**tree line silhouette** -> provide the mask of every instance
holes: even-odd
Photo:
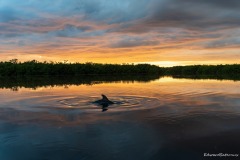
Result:
[[[56,63],[50,62],[39,62],[35,60],[23,62],[17,62],[17,60],[10,60],[12,61],[4,62],[0,62],[0,75],[3,76],[36,75],[86,75],[103,74],[107,75],[118,74],[160,74],[160,72],[159,67],[153,65],[145,64],[136,64],[138,65],[130,64],[124,64],[120,65],[116,64],[101,64],[88,62],[86,63],[68,63],[60,62]]]
[[[178,76],[185,75],[192,75],[199,76],[203,75],[214,76],[221,76],[225,75],[232,76],[240,76],[240,64],[227,64],[223,65],[199,65],[181,66],[177,66],[166,68],[165,69],[164,73],[168,75],[180,75]]]
[[[146,74],[152,75],[154,74],[158,75],[187,76],[198,76],[202,75],[219,76],[223,75],[234,76],[240,76],[240,64],[213,65],[196,65],[184,66],[164,67],[160,67],[155,65],[145,64],[103,64],[87,62],[88,63],[67,63],[67,61],[61,62],[41,62],[34,60],[24,62],[20,62],[16,59],[4,62],[0,62],[0,76],[17,76],[40,75],[45,75],[62,76],[69,75],[73,76],[78,75],[122,75],[137,74],[135,75]]]

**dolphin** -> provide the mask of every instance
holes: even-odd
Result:
[[[92,103],[95,103],[99,105],[101,105],[105,107],[107,107],[107,106],[115,103],[111,101],[103,94],[102,95],[102,99],[100,100],[98,100]]]

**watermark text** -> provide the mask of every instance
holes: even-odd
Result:
[[[226,153],[220,153],[216,154],[208,153],[204,153],[204,157],[238,157],[239,155],[240,154]]]

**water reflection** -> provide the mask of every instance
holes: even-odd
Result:
[[[91,79],[90,83],[81,83],[66,79],[57,81],[49,79],[49,82],[45,82],[41,78],[36,80],[22,79],[22,81],[15,80],[1,84],[0,95],[0,159],[8,160],[15,159],[21,160],[32,159],[57,159],[61,160],[68,159],[90,159],[88,160],[102,159],[203,159],[203,153],[237,153],[240,142],[239,136],[240,132],[240,128],[239,124],[240,118],[240,90],[240,82],[227,80],[194,80],[185,78],[177,79],[168,77],[157,79],[145,78],[148,82],[140,80],[119,80],[111,81],[108,79],[105,81]],[[98,100],[100,94],[106,94],[114,104],[108,106],[102,105],[99,106],[91,103]],[[17,87],[19,92],[14,92],[8,89],[13,87]],[[35,87],[35,90],[30,89]]]
[[[113,75],[84,75],[80,76],[36,76],[14,77],[0,77],[0,88],[5,89],[10,89],[13,91],[17,91],[21,88],[30,88],[35,90],[39,88],[48,87],[52,87],[61,86],[67,89],[70,86],[75,85],[73,86],[84,85],[94,85],[108,83],[134,83],[136,82],[147,83],[161,79],[165,80],[165,77],[162,77],[158,75],[118,75],[111,76]],[[213,76],[170,76],[174,79],[179,79],[200,80],[228,80],[239,81],[240,79],[238,76],[233,77],[217,76],[219,77]]]
[[[40,87],[47,87],[62,86],[66,88],[70,85],[92,85],[106,83],[117,83],[122,82],[126,83],[143,82],[149,82],[153,80],[159,79],[160,75],[113,75],[115,76],[109,75],[82,75],[80,76],[33,76],[13,77],[0,77],[0,88],[9,88],[13,90],[14,91],[18,91],[18,89],[23,88],[29,88],[36,89]]]
[[[218,80],[228,80],[239,81],[240,79],[240,75],[217,75],[219,76],[213,75],[197,75],[193,76],[187,75],[175,75],[171,77],[176,78],[180,79],[179,78],[191,79],[200,80],[198,79],[208,80],[212,79],[213,81],[213,79]]]

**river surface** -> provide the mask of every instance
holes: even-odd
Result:
[[[0,160],[7,160],[115,160],[149,160],[172,159],[205,159],[204,153],[216,154],[221,153],[240,154],[240,81],[227,80],[193,79],[163,77],[150,80],[125,80],[103,81],[99,80],[81,83],[59,84],[60,83],[41,84],[40,80],[34,85],[27,81],[22,84],[4,82],[0,90]],[[107,106],[98,105],[93,102],[101,98],[101,94],[105,94],[114,104]],[[231,159],[238,159],[235,157],[224,157]]]

